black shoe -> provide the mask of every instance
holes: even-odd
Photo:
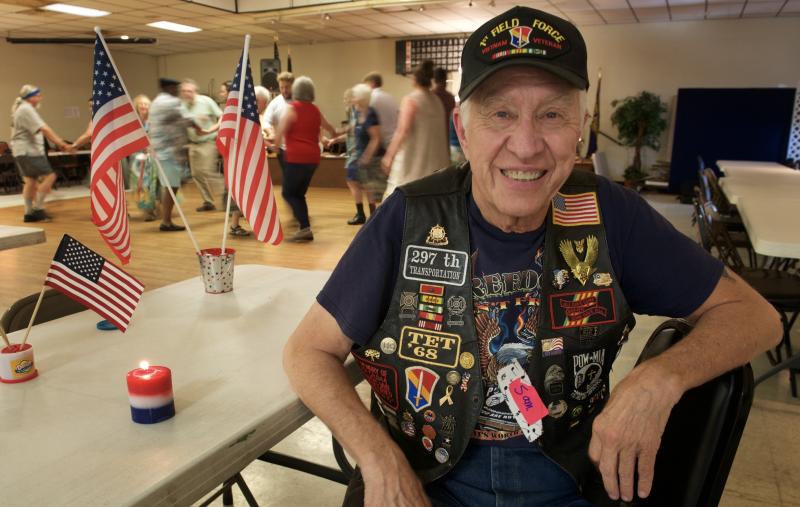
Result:
[[[164,223],[160,224],[159,230],[164,232],[181,231],[185,230],[185,227],[174,224],[162,224]]]
[[[45,213],[44,210],[38,209],[39,210],[34,210],[29,214],[24,214],[23,221],[27,223],[30,222],[51,222],[51,216]]]
[[[235,226],[237,227],[231,227],[230,233],[228,233],[232,236],[245,237],[250,236],[251,232],[246,230],[240,226]]]
[[[214,204],[209,202],[204,202],[203,205],[197,208],[196,209],[197,212],[214,211],[216,208]]]
[[[365,215],[361,214],[355,214],[353,218],[347,221],[348,226],[349,225],[360,225],[365,223],[366,219]]]

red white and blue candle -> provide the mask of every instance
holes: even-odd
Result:
[[[152,424],[166,420],[174,416],[175,412],[173,396],[171,370],[163,366],[151,366],[144,360],[138,369],[131,370],[127,375],[127,385],[131,408],[132,421],[143,424]]]

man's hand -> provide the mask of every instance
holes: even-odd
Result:
[[[406,507],[430,507],[431,504],[424,490],[421,482],[413,471],[404,455],[396,445],[389,445],[386,453],[367,463],[360,463],[361,471],[365,486],[365,507]]]
[[[387,154],[382,158],[381,163],[381,168],[384,173],[388,176],[390,175],[391,168],[393,163],[393,159],[394,158]]]
[[[589,447],[589,456],[602,475],[606,491],[611,499],[633,500],[633,487],[637,488],[638,496],[645,499],[650,493],[653,480],[655,459],[663,432],[672,409],[683,393],[677,382],[672,382],[668,375],[647,362],[638,366],[615,387],[607,405],[594,421],[592,438]],[[634,484],[634,471],[638,472],[638,484]]]

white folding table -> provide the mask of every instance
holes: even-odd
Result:
[[[0,250],[10,249],[42,243],[46,242],[45,231],[40,228],[19,226],[0,225]]]
[[[34,346],[39,377],[23,384],[0,384],[0,502],[3,506],[56,505],[188,505],[221,484],[313,417],[292,390],[282,368],[282,348],[330,273],[253,265],[236,267],[233,293],[208,295],[198,277],[145,293],[127,333],[97,330],[95,324],[101,318],[89,311],[35,326],[29,340]],[[131,422],[125,375],[142,360],[172,368],[176,417],[154,425],[141,425]],[[22,331],[11,334],[12,341],[21,341]]]

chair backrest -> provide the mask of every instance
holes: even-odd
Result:
[[[741,271],[745,266],[740,254],[734,245],[726,225],[720,221],[719,213],[716,206],[713,202],[705,200],[705,195],[701,192],[697,193],[698,206],[696,209],[697,216],[703,218],[706,229],[705,231],[701,228],[700,220],[698,220],[698,226],[702,237],[703,232],[706,232],[712,246],[716,248],[719,259],[728,267],[737,272]],[[710,252],[711,248],[706,248]]]
[[[725,195],[720,185],[716,174],[712,168],[704,168],[703,173],[710,190],[710,196],[706,196],[716,205],[719,212],[727,215],[733,212],[733,207]]]
[[[34,324],[39,324],[86,310],[83,305],[74,301],[60,292],[47,288],[43,298]],[[38,299],[39,293],[24,297],[16,302],[5,312],[0,320],[0,325],[8,332],[13,332],[27,327]]]
[[[611,175],[606,156],[604,152],[596,152],[592,154],[591,158],[593,165],[595,174],[611,179]]]
[[[702,198],[698,195],[692,200],[694,211],[693,222],[697,225],[699,233],[701,246],[708,252],[711,253],[713,245],[714,247],[709,229],[709,224],[702,205],[700,203]],[[698,194],[703,190],[697,189]]]
[[[732,370],[694,389],[687,391],[673,409],[665,429],[656,461],[653,489],[649,498],[636,500],[634,506],[671,506],[694,507],[718,505],[723,490],[751,407],[753,396],[753,370],[748,364]],[[692,327],[684,321],[673,319],[664,323],[654,331],[638,359],[637,364],[660,354],[688,334]]]

